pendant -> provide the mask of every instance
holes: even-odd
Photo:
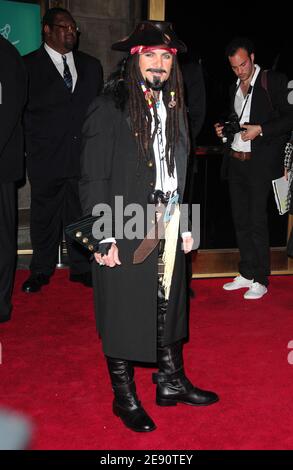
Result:
[[[171,99],[168,104],[168,106],[170,109],[175,107],[176,106],[176,102],[174,98],[175,94],[175,92],[173,91],[170,92],[171,98]]]

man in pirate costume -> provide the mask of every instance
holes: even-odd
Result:
[[[195,388],[185,376],[183,364],[182,341],[187,335],[185,256],[192,248],[193,241],[190,232],[179,234],[179,209],[184,190],[188,152],[189,148],[186,115],[184,107],[182,79],[176,58],[177,52],[184,52],[187,48],[176,36],[170,23],[155,21],[142,21],[128,37],[114,44],[113,49],[129,53],[116,73],[111,76],[105,87],[104,95],[95,100],[89,108],[83,131],[84,137],[81,161],[82,175],[80,183],[80,195],[84,215],[90,214],[97,203],[107,204],[114,210],[116,196],[123,196],[124,207],[136,203],[143,208],[145,216],[144,239],[120,237],[113,231],[113,238],[106,237],[99,245],[99,251],[95,253],[94,282],[97,328],[101,336],[114,394],[113,410],[132,431],[147,432],[157,427],[142,406],[136,394],[133,361],[158,363],[158,373],[153,375],[153,382],[157,384],[156,403],[161,406],[171,406],[181,403],[192,405],[209,405],[219,400],[215,393]],[[147,208],[150,203],[157,208],[157,216],[149,230],[147,216]],[[170,220],[166,219],[161,209],[168,205],[172,207]],[[158,274],[158,261],[163,258],[164,273]],[[113,214],[114,221],[122,214]],[[157,238],[149,235],[157,231]],[[162,232],[162,227],[166,229],[165,238]]]

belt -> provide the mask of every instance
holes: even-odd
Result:
[[[243,161],[250,160],[251,158],[251,152],[243,152],[231,150],[230,155],[231,156],[234,158],[239,159],[237,160]]]
[[[165,232],[166,225],[171,219],[171,207],[176,207],[177,202],[174,201],[174,204],[170,199],[171,206],[170,208],[167,202],[160,202],[163,193],[161,194],[159,196],[159,200],[157,205],[156,203],[156,221],[153,221],[153,225],[150,230],[146,236],[141,242],[135,251],[133,259],[133,264],[137,264],[141,263],[149,256],[159,243],[164,236]]]
[[[134,253],[133,260],[133,264],[138,264],[143,262],[153,251],[159,243],[163,236],[165,228],[164,225],[164,216],[165,208],[164,210],[165,205],[163,204],[156,205],[157,209],[156,220],[150,230],[146,236],[141,242],[137,248]]]

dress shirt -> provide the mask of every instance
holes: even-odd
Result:
[[[51,59],[58,71],[62,77],[63,79],[64,65],[62,57],[66,55],[66,60],[70,70],[72,77],[72,92],[74,91],[77,80],[77,72],[74,61],[73,53],[69,52],[65,54],[61,54],[55,50],[53,49],[45,43],[44,42],[44,47],[46,51],[49,55]]]
[[[253,88],[258,75],[260,71],[260,67],[255,63],[255,70],[254,74],[250,83],[252,90],[246,102],[246,98],[244,96],[240,87],[240,79],[237,80],[237,91],[235,95],[234,106],[235,111],[239,118],[245,104],[244,111],[240,120],[240,124],[249,123],[250,121],[250,117],[251,105],[253,93]],[[233,150],[243,152],[251,152],[251,140],[244,142],[241,138],[241,132],[235,134],[233,142],[231,146]]]

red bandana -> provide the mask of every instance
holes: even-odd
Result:
[[[174,55],[178,54],[177,53],[177,49],[175,48],[170,48],[166,46],[163,45],[159,46],[147,46],[139,45],[141,46],[136,46],[131,48],[130,53],[132,55],[137,54],[135,53],[141,54],[152,51],[157,49],[161,49],[165,50],[170,53]]]

